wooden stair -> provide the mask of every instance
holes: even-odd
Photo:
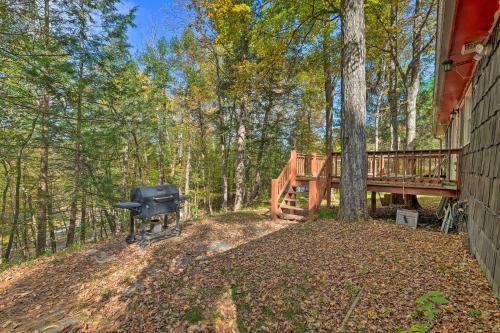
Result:
[[[327,190],[330,186],[328,171],[332,162],[332,154],[328,158],[319,157],[315,154],[310,157],[304,154],[298,155],[296,151],[292,150],[290,154],[290,158],[282,170],[277,178],[272,179],[271,184],[271,215],[273,219],[281,218],[283,219],[300,221],[313,220],[317,209],[319,208]]]
[[[308,202],[306,198],[298,198],[297,195],[303,193],[295,192],[296,186],[290,186],[289,190],[285,195],[282,202],[279,206],[278,216],[282,219],[288,220],[303,221],[307,221],[307,208],[299,206],[300,203]]]

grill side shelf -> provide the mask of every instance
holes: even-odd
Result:
[[[140,210],[140,209],[142,206],[142,204],[137,202],[120,202],[114,204],[113,207],[123,209],[136,210]]]

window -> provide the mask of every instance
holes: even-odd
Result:
[[[459,148],[460,146],[460,116],[459,118],[460,113],[455,110],[454,110],[451,115],[450,128],[449,126],[450,132],[450,148]]]
[[[470,143],[471,129],[471,119],[472,97],[471,99],[472,95],[471,87],[469,86],[465,95],[465,97],[463,109],[463,142],[463,146],[464,146]]]

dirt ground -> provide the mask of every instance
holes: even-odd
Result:
[[[477,263],[464,249],[462,235],[445,235],[427,228],[412,229],[398,226],[383,219],[347,224],[330,219],[304,223],[272,222],[260,212],[249,211],[218,216],[185,224],[182,236],[161,241],[146,248],[125,244],[122,238],[100,244],[89,245],[79,251],[41,259],[13,267],[0,273],[0,332],[199,332],[207,331],[230,332],[337,332],[343,330],[347,332],[396,332],[418,323],[428,323],[431,332],[500,332],[500,313],[497,301]],[[442,291],[447,301],[435,305],[439,312],[433,320],[427,321],[417,313],[415,300],[430,291]]]

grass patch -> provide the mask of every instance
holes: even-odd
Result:
[[[184,315],[184,319],[189,322],[194,324],[202,320],[203,320],[203,314],[201,309],[197,307],[193,307],[186,310]]]
[[[210,317],[212,320],[221,319],[219,320],[224,320],[224,316],[219,312],[216,310],[215,310],[211,313]]]
[[[274,312],[270,307],[266,305],[262,305],[261,307],[261,311],[264,316],[268,318],[274,322],[277,320],[276,314]]]
[[[295,332],[306,332],[307,328],[303,321],[298,318],[302,315],[302,310],[298,304],[296,303],[291,304],[286,310],[284,314],[285,319],[291,322],[295,328]]]
[[[480,317],[481,313],[481,311],[476,309],[473,309],[473,308],[468,311],[468,315],[471,317],[476,318]]]
[[[334,219],[337,217],[338,213],[338,207],[333,207],[329,209],[327,208],[322,208],[318,209],[316,213],[316,217],[319,219]]]
[[[101,301],[106,301],[110,299],[113,293],[111,289],[107,288],[103,288],[100,293],[101,295]]]

